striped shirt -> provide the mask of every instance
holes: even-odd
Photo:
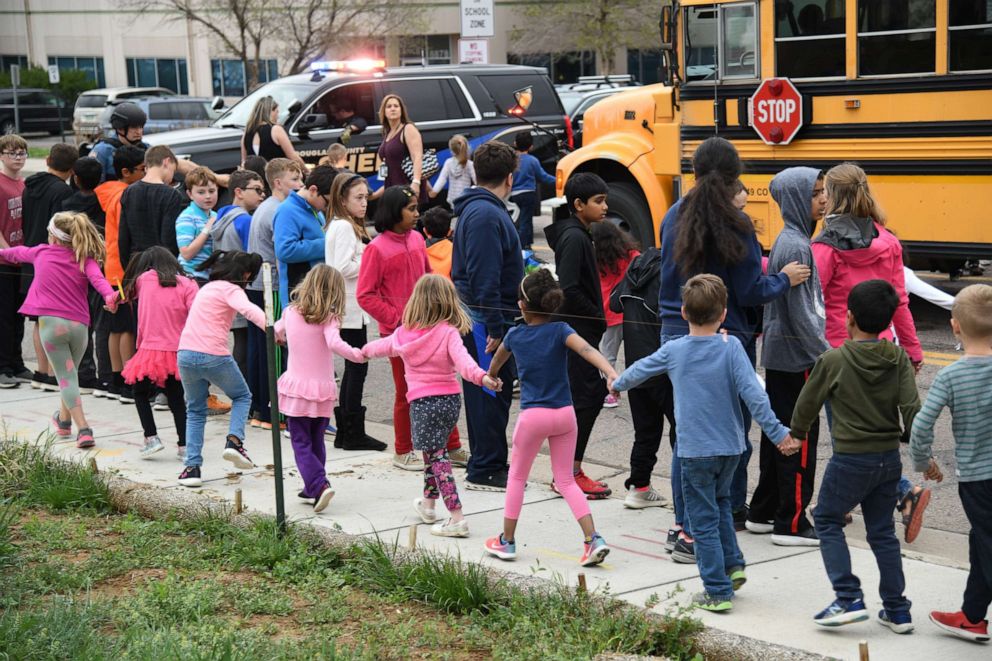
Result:
[[[175,222],[177,244],[181,249],[189,246],[203,230],[208,220],[218,214],[212,210],[204,211],[192,201],[189,206],[179,215]],[[178,260],[187,275],[202,278],[205,274],[196,271],[196,267],[206,261],[212,255],[212,239],[208,236],[200,250],[190,259],[186,259],[180,253]]]
[[[940,371],[932,383],[926,401],[913,422],[909,452],[917,471],[925,471],[932,455],[933,429],[942,409],[948,406],[952,416],[952,429],[955,442],[956,474],[961,482],[971,482],[992,479],[992,356],[966,356]]]

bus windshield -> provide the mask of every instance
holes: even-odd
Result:
[[[278,120],[281,124],[286,118],[290,107],[294,101],[304,102],[310,95],[313,87],[305,85],[281,83],[277,81],[260,87],[242,99],[216,120],[213,125],[220,128],[229,127],[244,128],[253,109],[258,100],[266,96],[272,96],[278,106],[279,115]]]

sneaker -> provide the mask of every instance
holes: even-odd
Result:
[[[315,500],[311,497],[306,495],[304,491],[303,492],[302,490],[298,492],[297,496],[300,500],[309,501]]]
[[[94,390],[99,386],[99,382],[94,378],[89,378],[87,379],[80,379],[78,383],[78,387],[80,395],[86,395],[93,394]]]
[[[413,500],[413,506],[414,510],[423,523],[432,524],[437,521],[437,516],[434,508],[427,508],[424,503],[425,499],[418,497]]]
[[[904,634],[912,632],[914,628],[912,621],[911,614],[907,611],[902,611],[890,612],[884,609],[879,611],[878,616],[878,623],[887,627],[897,634]]]
[[[735,592],[742,588],[747,580],[744,566],[733,566],[727,572],[727,576],[731,579],[733,589]]]
[[[181,445],[177,447],[176,457],[181,461],[184,461],[186,457],[186,445]]]
[[[711,612],[727,612],[733,609],[732,601],[728,598],[717,597],[705,592],[701,592],[693,595],[691,603],[694,607]]]
[[[34,371],[30,383],[32,389],[44,389],[46,375],[38,371]]]
[[[630,509],[640,509],[652,507],[660,507],[664,505],[664,498],[655,490],[650,485],[644,488],[632,487],[628,488],[627,494],[623,503],[624,507]]]
[[[469,536],[468,519],[462,519],[461,521],[455,522],[451,519],[446,520],[448,521],[436,523],[431,527],[430,532],[433,535],[443,537],[451,537],[466,538]]]
[[[33,379],[33,372],[26,368],[25,368],[15,373],[12,376],[19,381],[23,383],[30,383]]]
[[[200,467],[196,466],[189,466],[184,468],[178,479],[180,485],[188,487],[198,487],[202,486]]]
[[[54,376],[43,374],[35,371],[31,384],[33,388],[51,392],[58,392],[59,388],[56,380]]]
[[[314,503],[313,508],[314,513],[319,513],[326,509],[335,494],[329,483],[326,483],[319,494]]]
[[[133,390],[131,386],[125,385],[120,390],[118,399],[122,405],[134,404],[134,397]]]
[[[667,534],[665,544],[665,550],[669,553],[673,552],[682,530],[681,528],[672,528],[667,531]]]
[[[213,394],[210,394],[207,399],[207,416],[219,415],[229,413],[231,409],[231,405],[226,403],[221,402],[217,396]]]
[[[99,381],[97,386],[93,388],[92,393],[94,397],[99,398],[105,398],[109,396],[110,390],[110,386],[108,382],[104,381]]]
[[[413,451],[403,454],[395,454],[391,464],[402,470],[413,471],[423,471],[425,467],[423,460],[419,453]]]
[[[337,429],[334,425],[329,422],[326,426],[324,431],[325,435],[336,436]]]
[[[694,552],[694,541],[687,539],[684,535],[680,535],[675,544],[672,551],[672,557],[673,561],[683,564],[695,564],[696,560]]]
[[[754,534],[768,534],[774,532],[774,526],[772,522],[758,522],[747,519],[745,522],[745,526],[746,530]]]
[[[596,500],[608,498],[612,494],[612,490],[603,482],[596,481],[590,478],[580,469],[578,473],[574,476],[577,484],[589,500]]]
[[[746,504],[742,509],[733,512],[733,519],[735,530],[738,532],[746,530],[746,523],[749,513],[749,508]]]
[[[469,453],[462,447],[448,452],[449,459],[452,465],[457,467],[466,468],[470,457]]]
[[[516,558],[516,551],[515,542],[506,542],[502,533],[497,536],[487,539],[484,544],[485,550],[490,554],[502,560],[512,560]]]
[[[234,464],[236,468],[245,469],[250,469],[256,467],[250,458],[247,453],[242,442],[232,435],[228,435],[223,453],[222,458]]]
[[[820,541],[814,529],[810,528],[795,534],[783,534],[773,533],[771,536],[771,541],[774,545],[790,547],[819,547]]]
[[[71,431],[72,423],[71,419],[67,421],[62,421],[60,417],[60,411],[56,410],[52,417],[52,422],[55,428],[55,432],[57,436],[64,438],[71,436]]]
[[[165,411],[169,410],[168,397],[163,393],[157,393],[154,398],[153,405],[153,409],[157,411]]]
[[[975,642],[985,643],[990,641],[988,630],[988,623],[985,619],[977,623],[971,623],[962,611],[952,612],[931,611],[929,615],[929,620],[939,628],[953,635]]]
[[[19,387],[21,382],[13,376],[8,374],[0,374],[0,389],[11,389]]]
[[[910,506],[909,513],[902,513],[902,522],[905,527],[905,542],[910,543],[915,541],[922,527],[923,519],[923,514],[929,503],[931,495],[931,489],[925,488],[920,491],[915,493],[911,493],[905,500],[909,502]]]
[[[121,387],[112,383],[108,386],[106,398],[114,400],[119,400],[121,392]]]
[[[95,444],[92,429],[87,427],[78,430],[77,434],[76,447],[82,449],[92,448]]]
[[[262,421],[255,417],[251,417],[248,422],[249,426],[255,428],[261,428]],[[271,429],[271,423],[268,428]]]
[[[506,492],[506,487],[507,475],[504,471],[500,473],[493,474],[477,479],[466,479],[465,485],[467,490],[497,492]]]
[[[814,622],[819,625],[829,627],[835,627],[867,620],[869,616],[862,599],[849,600],[845,599],[837,599],[814,617]]]
[[[144,447],[139,452],[142,459],[148,458],[152,455],[163,450],[164,448],[163,444],[158,436],[153,436],[151,437],[146,437]]]
[[[604,561],[610,550],[602,536],[595,532],[591,541],[584,544],[584,552],[578,563],[584,567],[589,567],[597,565]]]
[[[613,394],[609,394],[604,398],[603,407],[608,409],[617,408],[619,404],[619,398]]]

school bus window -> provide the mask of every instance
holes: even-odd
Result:
[[[685,63],[686,73],[685,78],[687,82],[712,80],[716,75],[717,9],[713,6],[696,6],[685,8]]]
[[[992,69],[992,0],[949,0],[949,69],[953,72],[962,72],[988,70]]]
[[[728,79],[751,78],[757,77],[757,50],[756,8],[754,4],[726,5],[720,9],[722,28],[722,39],[720,55],[721,69],[721,78]]]
[[[712,5],[693,6],[685,9],[684,37],[685,78],[687,82],[710,81],[717,79],[752,79],[758,77],[757,11],[755,3],[736,3],[718,6]]]
[[[888,0],[884,3],[873,0],[858,0],[858,52],[859,76],[922,73],[933,73],[935,69],[936,43],[935,10],[935,0]]]
[[[846,57],[845,38],[845,22],[846,8],[844,0],[798,0],[775,3],[775,39],[776,75],[791,78],[813,78],[844,77]]]

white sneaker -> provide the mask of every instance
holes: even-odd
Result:
[[[436,509],[428,508],[424,505],[424,498],[419,497],[414,499],[413,503],[413,507],[416,513],[423,522],[427,524],[434,524],[437,520]]]
[[[403,470],[412,471],[422,471],[425,467],[424,463],[419,453],[412,451],[405,454],[394,454],[392,462],[394,466]]]
[[[176,456],[180,461],[184,461],[186,456],[186,446],[178,446]]]
[[[660,507],[664,505],[664,499],[653,487],[649,486],[647,490],[641,491],[632,486],[627,490],[627,494],[624,500],[624,507],[631,509],[641,509],[651,507]]]
[[[451,537],[466,538],[469,536],[469,532],[467,518],[456,523],[449,519],[447,521],[436,523],[431,527],[430,531],[432,535],[444,537]]]
[[[775,526],[771,523],[765,523],[755,522],[748,519],[745,522],[745,526],[748,531],[754,534],[768,534],[773,532]]]
[[[152,455],[165,449],[158,435],[145,438],[145,445],[140,451],[140,455],[142,459],[147,459]]]
[[[164,393],[157,393],[155,396],[153,406],[153,410],[160,411],[165,411],[169,410],[168,399]]]

